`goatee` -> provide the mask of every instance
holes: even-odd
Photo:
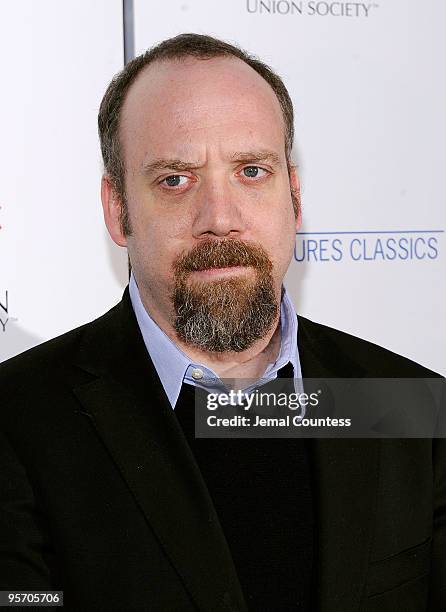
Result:
[[[272,273],[272,264],[264,249],[259,245],[234,239],[209,240],[198,245],[175,261],[174,266],[175,283],[172,298],[175,314],[174,327],[179,337],[187,343],[206,351],[219,353],[231,351],[241,352],[249,348],[270,331],[278,314],[278,306],[275,294]],[[222,267],[242,266],[252,268],[255,274],[235,274],[228,278],[205,281],[190,280],[191,272]]]

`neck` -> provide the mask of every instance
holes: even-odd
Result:
[[[188,345],[180,340],[175,333],[171,337],[186,355],[192,360],[205,365],[217,373],[220,378],[225,379],[232,379],[236,386],[235,379],[243,379],[255,381],[263,375],[268,365],[275,362],[279,353],[281,341],[281,337],[280,318],[277,318],[272,327],[270,332],[256,342],[247,350],[240,352],[235,352],[215,353],[204,351]]]

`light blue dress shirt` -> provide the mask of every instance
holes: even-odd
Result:
[[[212,392],[224,393],[227,389],[217,374],[211,369],[202,364],[192,361],[161,329],[149,315],[142,303],[137,284],[132,272],[130,279],[129,288],[131,301],[145,345],[163,386],[171,405],[175,408],[183,382],[200,387]],[[268,365],[261,379],[262,383],[275,379],[279,370],[290,362],[293,367],[294,379],[301,379],[301,370],[297,343],[298,323],[295,310],[286,289],[282,295],[280,316],[281,334],[281,343],[278,357],[274,363]],[[248,392],[256,386],[252,385],[243,392]]]

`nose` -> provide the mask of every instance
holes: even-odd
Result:
[[[199,238],[205,236],[225,237],[230,236],[234,237],[242,233],[245,228],[245,224],[241,210],[240,195],[234,192],[236,191],[229,181],[225,182],[224,177],[208,177],[202,184],[197,195],[192,231],[195,238]]]

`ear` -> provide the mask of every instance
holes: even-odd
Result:
[[[300,183],[298,175],[296,166],[290,165],[289,171],[290,185],[291,190],[293,198],[293,202],[295,210],[295,218],[296,232],[300,229],[302,223],[301,204],[300,187]]]
[[[128,245],[127,244],[126,236],[123,234],[121,226],[121,217],[122,203],[121,199],[116,192],[108,176],[104,175],[101,182],[101,196],[104,220],[112,240],[118,245],[123,247]]]

